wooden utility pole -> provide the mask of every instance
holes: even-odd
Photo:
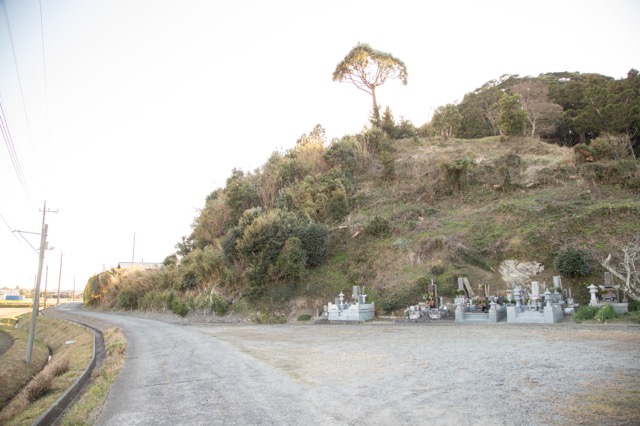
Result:
[[[59,278],[57,296],[57,301],[56,305],[59,305],[60,303],[60,293],[61,279],[62,267],[63,253],[61,250],[60,259]]]
[[[44,300],[44,309],[48,308],[47,307],[47,293],[48,275],[48,266],[47,264],[45,275],[45,281]]]
[[[45,222],[46,212],[47,212],[46,205],[46,201],[44,201],[43,218],[41,232],[41,236],[38,271],[35,288],[32,315],[30,326],[30,331],[28,341],[26,359],[26,363],[30,365],[35,332],[36,322],[38,313],[39,297],[39,291],[41,279],[44,260],[44,256],[46,245],[48,226]]]

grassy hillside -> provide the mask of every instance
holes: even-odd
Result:
[[[363,285],[380,309],[393,310],[418,302],[434,280],[441,296],[452,297],[458,276],[468,276],[473,286],[489,284],[494,295],[507,290],[499,272],[500,263],[509,259],[542,263],[545,270],[535,279],[551,283],[551,276],[560,274],[554,267],[559,254],[570,248],[579,250],[591,269],[587,275],[563,276],[563,283],[580,302],[589,299],[585,285],[602,282],[603,269],[598,264],[610,253],[619,253],[619,247],[640,232],[640,166],[635,159],[590,158],[588,162],[574,148],[562,147],[527,138],[512,138],[504,142],[498,137],[471,140],[412,137],[390,141],[382,148],[371,145],[365,156],[353,148],[357,166],[350,177],[340,168],[349,208],[341,217],[323,212],[336,192],[327,192],[324,199],[314,191],[325,181],[317,176],[335,176],[337,168],[321,161],[332,148],[315,148],[317,155],[282,157],[278,164],[281,170],[290,170],[281,165],[284,160],[303,161],[315,174],[315,180],[290,178],[282,184],[279,194],[287,192],[291,211],[297,209],[329,229],[329,247],[322,264],[304,268],[302,273],[270,275],[258,293],[252,293],[247,272],[255,258],[248,255],[230,259],[225,241],[233,228],[222,225],[223,218],[233,217],[229,201],[230,188],[212,198],[200,218],[196,218],[193,251],[181,257],[181,264],[158,271],[137,272],[111,271],[89,280],[84,299],[98,306],[168,310],[183,314],[189,311],[223,314],[229,311],[253,312],[258,310],[289,318],[301,312],[314,312],[342,291],[348,295],[352,285]],[[270,160],[258,175],[242,177],[264,183]],[[301,187],[313,195],[300,204]],[[207,266],[194,269],[194,264]]]

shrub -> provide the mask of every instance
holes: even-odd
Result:
[[[186,316],[189,310],[187,303],[181,299],[179,298],[173,298],[172,302],[171,303],[171,309],[173,313],[182,317]]]
[[[323,263],[328,253],[329,245],[329,232],[327,227],[319,224],[312,223],[301,232],[299,237],[306,253],[306,266],[317,266]]]
[[[402,308],[404,307],[400,300],[394,297],[384,299],[379,302],[380,306],[386,314],[391,314],[397,310]]]
[[[605,159],[614,160],[626,159],[630,157],[631,152],[630,149],[631,145],[628,135],[615,135],[605,134],[594,139],[590,142],[589,146],[596,159],[601,160]]]
[[[395,158],[387,151],[383,151],[380,155],[380,161],[382,165],[382,174],[385,179],[393,180],[396,174],[395,169]]]
[[[229,304],[226,300],[221,297],[216,295],[211,295],[211,307],[213,311],[216,315],[223,316],[228,312],[229,308]]]
[[[270,266],[270,274],[272,279],[279,280],[291,281],[295,282],[302,278],[305,270],[306,257],[306,253],[299,238],[295,237],[287,239],[274,265]]]
[[[374,236],[383,237],[391,237],[391,228],[388,220],[376,215],[368,225],[366,226],[365,231],[369,234]]]
[[[587,306],[582,306],[577,309],[573,317],[575,322],[580,323],[580,322],[593,319],[598,311],[597,307],[589,305],[585,305]]]
[[[605,322],[609,320],[614,319],[618,317],[618,315],[613,306],[606,304],[608,305],[601,306],[593,318],[600,322]]]
[[[586,276],[590,274],[592,269],[590,263],[591,258],[589,253],[583,249],[577,249],[569,247],[558,254],[556,258],[556,269],[563,275],[574,277],[581,276]]]
[[[296,319],[299,321],[309,321],[312,317],[312,316],[308,314],[303,314],[305,315],[301,315]]]
[[[120,290],[117,298],[116,307],[121,309],[128,310],[133,310],[138,308],[138,300],[140,297],[140,293],[132,288],[124,288]]]
[[[457,191],[463,191],[469,186],[469,171],[473,166],[475,164],[473,160],[467,157],[450,162],[445,161],[441,162],[440,167],[442,172],[444,189],[447,194],[451,194]]]

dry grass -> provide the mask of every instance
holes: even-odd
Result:
[[[39,341],[36,341],[33,347],[31,361],[30,365],[26,363],[26,353],[28,337],[28,326],[24,326],[17,329],[10,327],[3,327],[3,330],[12,336],[14,342],[10,349],[0,357],[0,384],[0,409],[24,386],[43,368],[47,361],[49,353],[46,345]]]
[[[75,381],[88,365],[93,352],[93,334],[78,326],[46,317],[39,317],[36,328],[36,344],[33,349],[39,348],[38,353],[42,352],[44,360],[27,378],[27,384],[20,382],[20,375],[13,374],[2,381],[3,385],[0,389],[4,391],[6,382],[6,388],[14,389],[10,395],[15,395],[0,413],[0,424],[6,425],[21,424],[31,424],[49,408]],[[21,370],[26,364],[23,359],[26,346],[26,333],[29,328],[29,320],[25,320],[20,326],[19,330],[24,336],[18,338],[11,349],[0,359],[8,371]],[[20,358],[13,357],[4,364],[5,356],[15,348],[21,338],[25,341],[21,349],[17,348]],[[49,349],[52,353],[52,360],[42,369],[48,358]],[[36,357],[32,354],[32,364],[35,364]]]
[[[566,415],[565,424],[576,425],[640,425],[640,379],[637,372],[630,372],[630,375],[619,376],[612,380],[611,379],[594,381],[588,385],[588,389],[578,395],[568,405]]]
[[[113,328],[109,328],[103,334],[105,342],[105,359],[102,366],[99,370],[95,371],[92,377],[92,382],[79,400],[71,408],[62,420],[62,424],[67,425],[89,425],[95,422],[100,413],[108,395],[110,387],[119,374],[124,362],[124,357],[127,345],[126,339],[119,329]]]

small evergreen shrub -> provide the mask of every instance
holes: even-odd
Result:
[[[173,313],[179,316],[184,317],[186,316],[189,310],[187,303],[185,303],[182,299],[178,298],[173,298],[172,302],[171,303],[171,309]]]
[[[570,247],[558,253],[556,260],[556,269],[563,275],[574,277],[581,276],[586,276],[590,274],[592,269],[590,262],[591,258],[590,254],[585,249],[576,249]]]
[[[228,312],[229,308],[229,304],[226,300],[221,297],[217,295],[211,295],[211,308],[216,315],[223,316]]]
[[[391,297],[393,298],[384,299],[379,302],[380,306],[386,314],[391,314],[396,311],[404,307],[402,303],[397,298]]]
[[[618,314],[612,306],[607,304],[608,305],[601,306],[598,310],[594,317],[594,319],[601,323],[617,318]]]
[[[376,215],[366,227],[365,230],[367,233],[373,236],[384,237],[391,237],[391,228],[388,220],[382,217]]]
[[[129,288],[123,288],[119,293],[117,298],[116,307],[121,309],[128,310],[133,310],[138,308],[138,301],[140,294],[136,290]]]
[[[305,315],[301,315],[296,319],[299,321],[309,321],[312,317],[312,316],[308,314],[303,314]]]
[[[585,305],[587,306],[582,306],[578,308],[574,314],[573,319],[574,317],[574,322],[579,323],[583,321],[589,320],[593,319],[598,311],[597,307],[589,305]]]

